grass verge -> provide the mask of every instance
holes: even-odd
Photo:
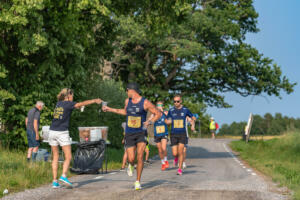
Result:
[[[233,141],[230,145],[233,150],[239,152],[242,159],[248,162],[252,166],[258,170],[271,177],[275,182],[280,183],[281,186],[285,186],[293,191],[293,198],[296,200],[300,200],[300,132],[293,132],[281,138],[276,138],[265,141],[263,140],[251,141],[247,144],[243,141]]]
[[[26,160],[26,153],[21,151],[17,151],[7,150],[0,147],[0,198],[3,197],[3,190],[8,189],[9,193],[13,193],[40,186],[41,185],[49,183],[52,181],[52,171],[50,162],[42,162],[28,163]],[[108,151],[108,170],[113,170],[121,168],[124,149],[115,149],[109,148]],[[157,147],[150,145],[150,158],[157,154]],[[60,163],[58,174],[61,174],[62,166]],[[72,176],[71,172],[68,176]]]

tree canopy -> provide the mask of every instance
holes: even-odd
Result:
[[[179,93],[205,103],[221,107],[229,106],[222,95],[226,92],[232,91],[244,96],[265,94],[279,96],[281,91],[291,94],[294,85],[283,75],[279,66],[250,45],[244,42],[247,33],[259,31],[256,25],[258,16],[252,4],[252,0],[232,0],[228,1],[218,0],[208,1],[200,0],[187,3],[182,7],[181,20],[175,20],[166,25],[162,29],[156,30],[148,29],[155,22],[148,20],[138,20],[131,15],[117,17],[119,33],[114,43],[113,66],[115,79],[120,79],[125,82],[136,81],[142,85],[144,94],[154,100],[161,98],[168,99],[171,93]]]
[[[9,133],[10,141],[14,142],[16,147],[26,139],[25,124],[26,113],[38,99],[44,101],[46,105],[41,117],[41,124],[50,124],[57,93],[64,87],[69,87],[75,90],[75,100],[79,101],[91,98],[93,93],[85,89],[92,84],[98,84],[99,80],[93,77],[100,71],[100,67],[104,60],[112,61],[114,79],[126,83],[132,81],[138,82],[142,87],[143,95],[154,101],[158,99],[168,101],[170,94],[181,92],[190,101],[223,107],[229,106],[223,99],[222,92],[233,91],[245,96],[263,94],[280,96],[280,92],[292,93],[294,84],[281,74],[280,68],[269,58],[265,57],[254,48],[244,42],[246,33],[257,32],[257,14],[253,7],[252,0],[172,0],[168,1],[154,0],[137,1],[133,0],[81,0],[71,1],[49,0],[16,0],[12,1],[0,0],[0,96],[1,100],[0,117],[3,131]]]

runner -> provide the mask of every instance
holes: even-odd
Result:
[[[55,108],[54,113],[53,119],[50,127],[49,136],[48,140],[52,150],[53,155],[52,162],[52,166],[53,180],[52,187],[55,188],[61,187],[57,180],[58,164],[59,154],[59,150],[58,145],[61,146],[64,153],[64,157],[65,159],[63,165],[63,169],[62,174],[58,181],[68,184],[66,185],[72,186],[72,183],[68,180],[67,175],[68,170],[72,156],[71,151],[71,142],[68,129],[70,120],[71,114],[74,108],[80,108],[80,107],[95,103],[99,104],[103,101],[100,99],[87,100],[79,103],[73,102],[73,90],[67,88],[63,88],[57,97],[58,101]]]
[[[179,164],[177,172],[178,175],[182,175],[183,152],[184,146],[187,142],[186,129],[186,125],[185,121],[187,116],[191,117],[192,119],[192,123],[194,123],[195,119],[195,118],[188,108],[184,107],[181,103],[182,103],[182,100],[180,95],[176,95],[173,100],[174,100],[174,107],[170,109],[166,120],[165,119],[166,124],[172,124],[171,131],[171,138],[170,136],[171,141],[172,151],[174,158],[174,163],[176,167],[179,160]],[[194,130],[193,128],[192,131]]]
[[[213,117],[211,117],[210,120],[210,124],[209,125],[210,131],[212,135],[212,139],[215,139],[216,128],[216,124]]]
[[[162,165],[161,168],[162,172],[163,171],[170,166],[169,165],[167,158],[167,151],[168,133],[168,128],[165,122],[166,116],[163,109],[163,103],[162,101],[158,101],[156,105],[157,109],[161,111],[162,113],[162,115],[160,119],[154,123],[154,137],[158,150]],[[149,119],[147,120],[151,120],[154,116],[155,115],[151,115]]]
[[[135,184],[135,189],[137,190],[141,189],[140,181],[143,168],[143,156],[146,144],[145,130],[149,124],[154,122],[160,118],[160,113],[151,102],[142,97],[140,94],[139,86],[135,83],[129,83],[127,86],[127,93],[128,97],[125,101],[125,105],[124,109],[119,109],[111,108],[107,106],[104,106],[103,109],[105,112],[111,112],[122,115],[126,115],[127,120],[125,134],[125,143],[128,159],[129,164],[128,169],[129,175],[132,174],[134,164],[135,156],[135,148],[137,151],[137,178]],[[156,116],[150,121],[146,121],[147,110]]]

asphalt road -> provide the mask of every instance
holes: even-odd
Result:
[[[165,171],[160,171],[160,162],[156,156],[152,164],[146,166],[143,172],[141,181],[143,190],[138,191],[134,191],[135,173],[133,177],[128,177],[126,173],[118,171],[107,174],[75,176],[70,180],[74,182],[75,187],[72,189],[63,188],[57,189],[52,189],[50,184],[34,189],[7,196],[2,199],[11,199],[16,200],[20,199],[41,200],[50,200],[54,199],[61,200],[71,200],[118,199],[147,199],[151,200],[166,199],[190,199],[213,200],[271,200],[288,199],[287,196],[280,194],[280,191],[271,183],[263,178],[232,154],[227,146],[228,140],[195,139],[188,141],[190,142],[187,154],[187,162],[188,167],[184,171],[182,176],[176,175],[176,170],[170,161],[171,167]],[[169,159],[172,159],[171,152],[169,152]]]

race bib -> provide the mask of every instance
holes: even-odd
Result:
[[[141,118],[140,116],[134,117],[136,116],[128,116],[128,127],[133,128],[140,128],[141,126]]]
[[[158,134],[165,133],[165,126],[161,125],[163,126],[156,126],[156,133]]]
[[[174,125],[174,128],[184,128],[184,124],[182,119],[180,120],[175,120],[173,121]]]

